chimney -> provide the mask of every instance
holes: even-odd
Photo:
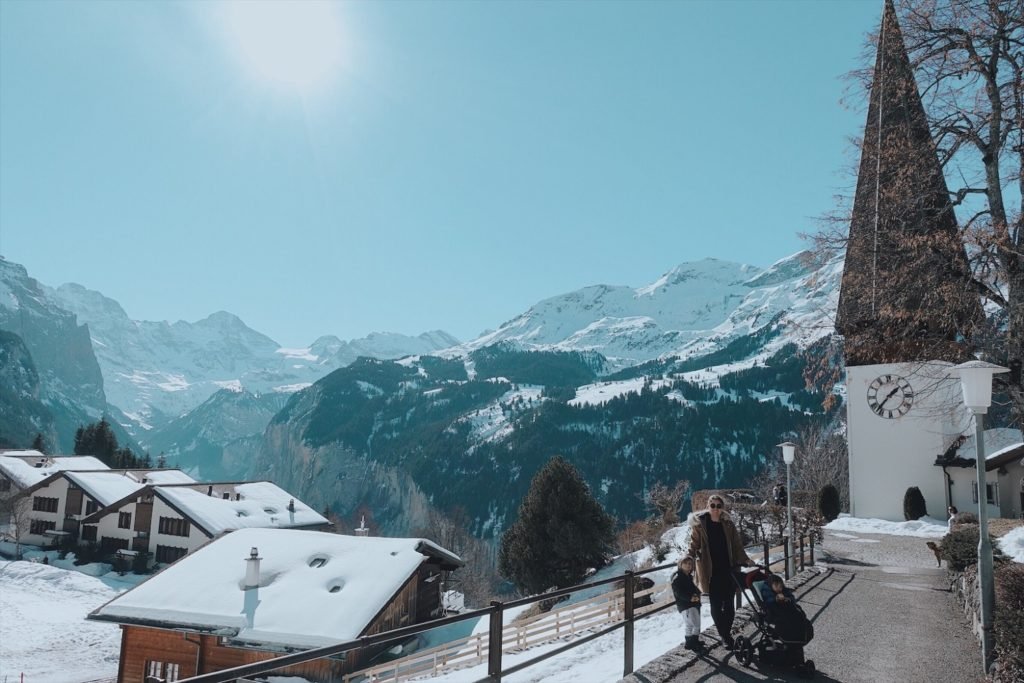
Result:
[[[211,484],[208,488],[207,494],[208,496],[212,496],[213,492],[213,487]]]
[[[246,560],[246,574],[243,589],[246,590],[259,587],[260,573],[260,562],[262,558],[258,556],[258,551],[257,547],[251,547],[250,555]]]
[[[36,468],[40,468],[44,466],[46,462],[45,458],[40,458],[34,466]]]
[[[295,506],[294,499],[290,499],[287,509],[291,512],[295,512]]]
[[[355,535],[365,537],[369,535],[369,530],[365,526],[365,516],[362,516],[361,521],[360,527],[355,530]]]
[[[241,493],[236,492],[236,496],[235,500],[238,501],[242,500],[241,499]]]

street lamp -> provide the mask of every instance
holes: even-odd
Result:
[[[987,527],[987,500],[983,427],[983,418],[991,403],[993,374],[1008,372],[1007,368],[977,360],[960,364],[951,369],[960,377],[964,404],[974,415],[976,434],[976,463],[979,533],[978,560],[979,590],[981,594],[982,648],[983,668],[987,673],[993,652],[992,627],[994,604],[993,564],[992,550]]]
[[[786,553],[787,557],[787,575],[790,577],[794,575],[793,548],[792,498],[791,475],[791,466],[795,459],[795,454],[796,444],[789,442],[785,442],[777,445],[782,449],[783,459],[786,465],[786,473],[787,477],[786,484],[787,526],[788,528]]]

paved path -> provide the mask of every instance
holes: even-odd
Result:
[[[806,572],[799,577],[798,598],[815,627],[815,638],[805,652],[817,665],[816,681],[845,683],[916,682],[970,683],[982,680],[980,647],[970,633],[967,621],[949,589],[945,570],[935,567],[935,558],[923,543],[926,539],[864,534],[826,534],[822,573]],[[624,679],[624,683],[668,683],[726,681],[804,681],[794,671],[760,666],[744,667],[717,643],[706,656],[698,658],[680,648],[666,654]],[[754,629],[748,624],[742,631],[749,635]],[[705,631],[704,641],[710,641],[712,632]]]

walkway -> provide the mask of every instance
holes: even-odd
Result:
[[[862,534],[838,534],[826,532],[823,567],[829,568],[821,574],[802,574],[797,594],[816,631],[815,640],[806,648],[807,656],[815,661],[818,671],[815,680],[828,683],[931,682],[938,681],[964,683],[984,680],[980,673],[980,648],[946,583],[946,570],[935,567],[935,558],[920,538]],[[804,681],[794,672],[777,668],[740,665],[733,654],[724,650],[714,637],[715,647],[701,659],[679,648],[642,667],[622,683],[666,683],[732,681]],[[704,641],[712,641],[712,632],[705,631]],[[753,630],[749,623],[742,631],[750,635]]]

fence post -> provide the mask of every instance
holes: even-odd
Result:
[[[500,683],[502,674],[501,670],[502,664],[503,609],[500,601],[491,601],[492,610],[489,621],[488,675],[490,680],[494,683]]]
[[[623,677],[630,675],[633,671],[634,661],[633,662],[634,630],[634,607],[633,603],[634,583],[634,573],[631,571],[626,571],[624,585],[624,672]]]
[[[810,565],[815,567],[815,553],[814,555],[815,543],[814,534],[810,534]]]
[[[770,572],[770,544],[766,534],[764,540],[764,565],[766,570]]]
[[[803,571],[805,568],[805,560],[804,556],[805,550],[805,538],[803,534],[801,534],[800,539],[800,571]]]
[[[785,565],[784,576],[786,580],[790,580],[790,549],[789,536],[785,534],[782,538],[784,547],[784,559]]]

